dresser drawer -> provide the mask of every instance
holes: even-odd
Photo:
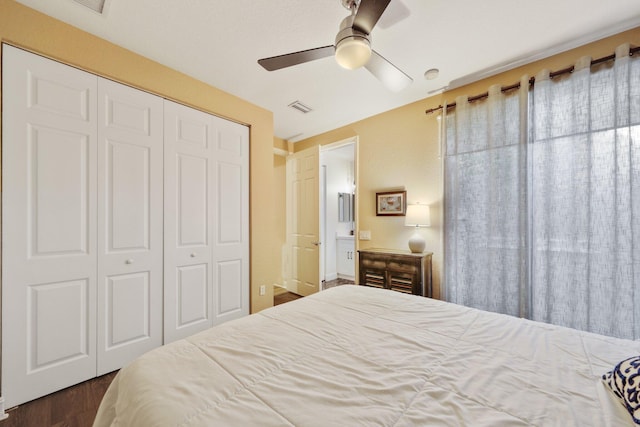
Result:
[[[431,253],[415,254],[405,251],[372,249],[359,251],[359,284],[369,286],[394,290],[400,292],[431,297]]]
[[[414,260],[408,260],[404,262],[395,260],[387,262],[387,270],[402,273],[418,273],[420,266],[420,262],[414,262]]]
[[[387,260],[377,257],[370,257],[372,258],[366,257],[368,258],[361,259],[361,265],[366,268],[375,269],[386,270],[387,266]]]

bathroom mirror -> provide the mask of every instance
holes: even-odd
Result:
[[[353,195],[349,193],[338,193],[338,222],[349,222],[353,221]]]

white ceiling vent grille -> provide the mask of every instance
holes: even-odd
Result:
[[[73,0],[76,2],[87,7],[100,14],[102,14],[104,10],[105,6],[105,4],[107,0]]]
[[[296,101],[292,103],[288,105],[288,106],[301,112],[305,114],[311,112],[312,110],[311,108],[305,105],[299,101]]]

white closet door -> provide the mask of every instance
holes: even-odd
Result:
[[[249,186],[249,127],[212,116],[212,138],[215,162],[215,193],[214,198],[216,217],[213,253],[214,325],[249,314]]]
[[[5,45],[3,49],[3,123],[2,156],[3,209],[2,292],[2,394],[8,408],[96,376],[95,312],[96,269],[96,76],[78,70]]]
[[[98,82],[98,231],[98,314],[97,320],[98,376],[117,369],[143,353],[162,344],[163,216],[162,188],[163,182],[163,102],[162,98],[101,78]]]
[[[212,325],[212,250],[214,217],[213,202],[213,151],[210,137],[211,117],[206,114],[169,101],[165,101],[165,145],[164,149],[165,163],[164,199],[165,211],[164,242],[165,246],[164,267],[165,274],[164,307],[164,341],[167,343],[205,329]]]

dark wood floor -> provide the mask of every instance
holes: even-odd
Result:
[[[353,285],[356,283],[352,280],[340,278],[337,278],[337,279],[325,282],[323,288],[324,289],[328,289],[336,286],[345,285]]]
[[[295,300],[303,297],[301,296],[291,292],[286,292],[276,295],[274,295],[274,306],[278,305]]]
[[[5,420],[0,422],[0,427],[90,427],[93,423],[99,405],[106,390],[117,372],[113,372],[52,394],[8,410],[9,417]]]

